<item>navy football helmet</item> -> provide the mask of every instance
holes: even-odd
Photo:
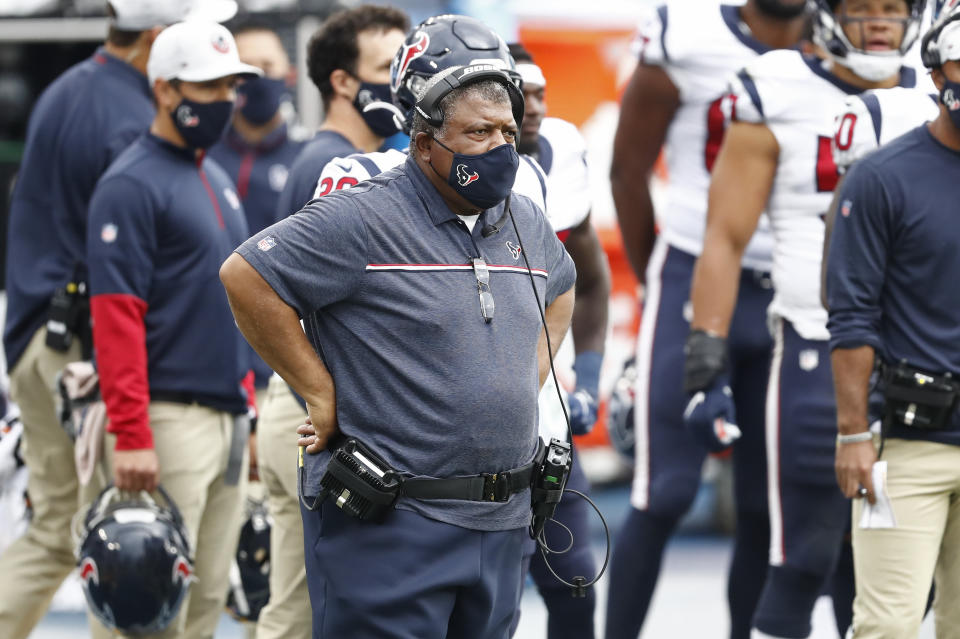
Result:
[[[920,32],[925,0],[906,0],[910,8],[909,14],[903,21],[904,33],[899,48],[888,51],[870,51],[853,46],[843,29],[843,23],[863,20],[856,18],[848,18],[845,14],[845,0],[807,0],[813,7],[813,32],[814,42],[819,46],[836,62],[849,68],[862,78],[869,81],[876,82],[892,76],[900,69],[904,56],[917,40]]]
[[[270,594],[269,585],[270,563],[270,538],[272,522],[264,500],[257,500],[247,497],[247,518],[241,530],[236,556],[231,570],[227,604],[228,612],[236,619],[247,621],[256,621],[263,607],[267,604]]]
[[[156,633],[167,627],[176,616],[194,578],[190,542],[180,514],[174,503],[162,488],[157,489],[165,504],[161,504],[145,491],[137,493],[121,492],[111,484],[98,496],[84,516],[81,512],[75,520],[74,531],[82,588],[91,611],[107,628],[131,635]]]
[[[461,15],[442,15],[429,18],[412,29],[392,61],[390,85],[393,101],[404,114],[404,130],[409,133],[414,106],[428,79],[437,73],[451,67],[478,64],[491,64],[507,72],[517,87],[521,88],[521,81],[515,69],[515,63],[504,40],[484,23],[474,18]]]
[[[637,373],[636,361],[633,357],[625,362],[622,372],[615,383],[610,397],[608,401],[607,428],[612,447],[632,462],[634,458],[635,442],[635,430],[634,419]]]

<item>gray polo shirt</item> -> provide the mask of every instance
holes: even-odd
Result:
[[[529,462],[536,450],[538,377],[537,342],[542,326],[531,279],[519,251],[520,243],[509,219],[498,233],[482,238],[481,230],[501,217],[503,205],[482,213],[472,233],[448,207],[412,158],[400,166],[344,191],[333,192],[248,240],[237,250],[305,320],[306,333],[335,380],[339,428],[345,435],[358,437],[407,476],[445,478],[506,471]],[[513,193],[511,206],[541,302],[548,305],[575,284],[575,266],[541,210],[526,197]],[[477,530],[508,530],[527,526],[530,518],[528,490],[503,503],[401,499],[397,506],[437,520]],[[480,255],[490,267],[490,287],[497,307],[491,324],[482,318],[477,282],[469,258]],[[329,453],[308,456],[304,494],[315,496]]]

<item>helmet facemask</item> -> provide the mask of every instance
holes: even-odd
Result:
[[[902,66],[903,57],[916,41],[919,35],[922,4],[921,0],[908,0],[909,14],[901,18],[873,17],[854,17],[846,15],[847,0],[815,0],[816,8],[814,23],[814,40],[833,61],[850,69],[860,77],[871,82],[878,82],[893,76]],[[895,22],[902,26],[902,36],[898,47],[890,50],[876,51],[854,46],[843,26],[859,29],[861,43],[866,44],[868,36],[868,25],[878,21]]]

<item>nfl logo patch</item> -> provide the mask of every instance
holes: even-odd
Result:
[[[115,241],[117,237],[118,233],[118,228],[115,224],[110,223],[103,225],[101,231],[101,240],[106,243],[111,243]]]
[[[809,372],[817,368],[819,364],[819,356],[818,351],[811,349],[807,349],[799,352],[799,367],[803,370]]]
[[[840,210],[842,217],[849,217],[852,207],[852,201],[848,199],[849,200],[844,200],[841,206]]]
[[[277,244],[272,236],[267,236],[262,239],[258,241],[257,246],[260,251],[266,252],[273,248]]]

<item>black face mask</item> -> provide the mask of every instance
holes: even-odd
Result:
[[[354,107],[358,110],[367,125],[373,133],[380,137],[389,137],[400,131],[403,116],[400,111],[392,102],[390,87],[389,83],[381,84],[370,83],[361,81],[360,88],[353,102]]]
[[[202,103],[194,101],[184,97],[171,115],[174,124],[189,148],[206,149],[217,143],[221,138],[229,125],[233,112],[234,102],[228,100]]]
[[[270,121],[277,112],[286,89],[285,80],[265,77],[249,78],[237,88],[238,102],[241,113],[246,120],[255,125],[263,125]]]
[[[756,4],[758,9],[765,14],[774,18],[786,20],[796,18],[803,14],[806,8],[806,3],[802,2],[795,4],[788,4],[780,0],[756,0]]]
[[[519,166],[519,156],[514,146],[508,143],[496,147],[482,154],[468,155],[455,152],[435,138],[436,143],[454,155],[449,174],[445,178],[448,184],[467,201],[480,209],[489,209],[504,201],[513,188]],[[444,178],[430,162],[430,166],[439,177]]]

